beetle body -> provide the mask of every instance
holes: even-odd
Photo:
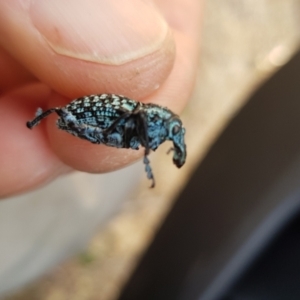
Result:
[[[145,104],[128,98],[121,95],[109,94],[100,94],[85,96],[74,100],[64,107],[53,108],[43,112],[39,109],[34,120],[27,122],[27,127],[30,129],[39,124],[42,119],[54,112],[58,113],[57,127],[75,136],[96,144],[102,144],[113,147],[139,149],[140,145],[145,148],[145,153],[144,160],[147,177],[152,180],[152,188],[155,184],[153,175],[148,157],[150,150],[156,150],[164,141],[169,140],[173,142],[173,161],[179,169],[185,163],[186,155],[186,147],[184,139],[185,130],[179,117],[167,108],[152,104]]]

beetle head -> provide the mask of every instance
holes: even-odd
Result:
[[[185,134],[185,128],[184,128],[180,119],[178,116],[174,116],[169,120],[168,125],[168,130],[169,134],[168,139],[174,142],[173,143],[174,148],[172,148],[173,152],[173,161],[175,165],[179,168],[185,163],[186,157],[186,147],[184,138]]]

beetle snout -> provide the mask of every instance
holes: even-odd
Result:
[[[182,125],[181,120],[177,117],[171,120],[169,124],[169,139],[173,141],[173,161],[175,165],[179,168],[181,168],[184,164],[186,159],[186,155],[185,134],[185,129]]]
[[[173,161],[175,165],[179,168],[180,168],[184,165],[186,158],[186,145],[184,144],[182,144],[181,147],[179,147],[175,146],[174,149]]]

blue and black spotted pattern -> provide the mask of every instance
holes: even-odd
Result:
[[[57,123],[58,128],[67,132],[75,136],[95,144],[102,144],[113,147],[139,149],[140,145],[145,148],[144,163],[147,177],[152,180],[152,188],[155,184],[154,178],[148,157],[150,150],[156,150],[164,141],[169,140],[173,142],[173,147],[169,150],[173,152],[173,162],[179,168],[184,164],[186,159],[185,130],[179,117],[167,108],[152,104],[145,104],[128,98],[121,95],[109,94],[100,94],[96,95],[90,95],[75,99],[64,107],[60,107],[52,108],[44,112],[39,107],[34,120],[27,122],[27,127],[31,129],[51,113],[56,112],[59,116]]]

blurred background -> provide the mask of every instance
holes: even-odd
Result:
[[[188,159],[185,168],[178,170],[174,167],[169,156],[165,155],[170,145],[162,145],[156,153],[151,154],[151,162],[156,178],[157,185],[154,190],[148,188],[149,182],[144,178],[143,167],[141,162],[120,171],[103,175],[75,174],[58,180],[35,192],[0,203],[0,238],[1,242],[0,257],[0,298],[7,300],[37,299],[54,300],[66,299],[79,300],[116,300],[133,273],[141,258],[172,207],[174,202],[185,188],[198,164],[208,155],[212,146],[233,118],[237,116],[253,93],[286,64],[299,49],[300,35],[300,0],[218,0],[205,2],[203,25],[199,30],[201,37],[201,51],[197,78],[194,93],[182,116],[187,132]],[[119,186],[118,191],[113,188],[115,181]]]

